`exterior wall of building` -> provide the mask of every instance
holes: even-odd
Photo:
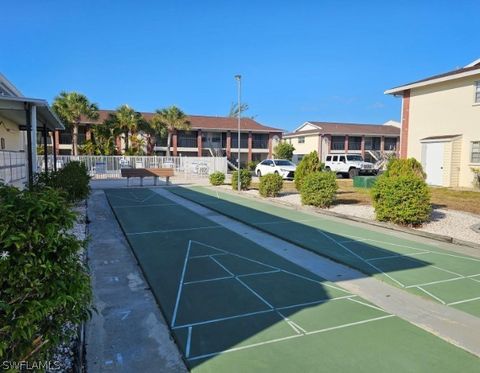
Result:
[[[455,144],[450,154],[460,169],[450,174],[445,169],[445,182],[447,186],[454,185],[458,176],[458,186],[465,187],[472,187],[473,177],[471,167],[479,167],[480,164],[471,164],[471,151],[472,141],[480,141],[480,104],[475,104],[474,99],[475,82],[480,80],[480,75],[473,76],[414,89],[410,92],[408,118],[403,117],[403,123],[408,122],[408,144],[402,144],[402,150],[406,145],[406,156],[422,160],[422,146],[421,139],[434,136],[462,135],[461,140]],[[451,164],[450,160],[444,164]],[[402,128],[403,133],[406,128]]]
[[[0,116],[0,150],[17,151],[24,151],[26,146],[26,142],[25,133],[19,130],[18,126],[6,118]],[[5,145],[3,149],[1,145]]]
[[[298,137],[288,138],[288,142],[292,144],[295,148],[294,155],[305,155],[315,150],[318,151],[319,139],[318,134],[313,134],[303,135],[299,131]],[[305,142],[299,142],[299,138],[303,138]]]

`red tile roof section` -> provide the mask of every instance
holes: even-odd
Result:
[[[335,134],[350,135],[367,135],[371,134],[380,135],[385,135],[400,136],[400,128],[394,126],[388,125],[362,124],[329,122],[317,122],[309,121],[308,123],[321,127],[321,129],[308,130],[289,133],[285,134],[284,137],[293,136],[300,136],[303,134],[330,134],[337,135]]]
[[[192,129],[208,129],[212,130],[216,129],[221,130],[237,130],[238,127],[237,118],[212,116],[187,115],[187,119],[190,121]],[[274,132],[279,133],[283,132],[281,129],[265,126],[249,118],[241,118],[241,130],[245,131],[262,132]],[[106,119],[108,118],[109,114],[115,112],[112,110],[99,110],[99,119],[94,121],[90,120],[82,120],[82,123],[100,124]],[[142,116],[147,120],[152,119],[154,113],[142,112]]]

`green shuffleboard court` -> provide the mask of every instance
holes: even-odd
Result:
[[[247,239],[147,189],[113,189],[105,191],[110,204],[134,252],[188,366],[193,372],[317,372],[321,371],[362,372],[452,372],[477,372],[480,362],[478,358],[407,322],[277,255]],[[209,195],[195,193],[207,202],[211,203]]]
[[[350,266],[406,290],[440,303],[454,307],[480,318],[480,259],[444,250],[429,244],[399,238],[395,233],[389,234],[363,228],[350,224],[298,211],[227,193],[218,192],[204,187],[174,188],[172,192],[257,228],[339,262]]]

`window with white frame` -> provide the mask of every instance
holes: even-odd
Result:
[[[471,163],[480,163],[480,141],[475,141],[471,143]]]
[[[304,136],[300,136],[299,138],[298,136],[298,143],[301,144],[305,143],[305,138]]]
[[[476,81],[478,82],[475,82],[475,103],[480,103],[480,81]]]

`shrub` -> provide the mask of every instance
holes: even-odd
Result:
[[[277,174],[268,174],[261,177],[260,178],[259,192],[261,196],[266,197],[276,197],[282,189],[283,185],[283,180],[281,176]]]
[[[333,172],[314,172],[305,176],[302,182],[301,195],[302,204],[320,207],[329,207],[334,202],[338,186],[336,180],[336,174]]]
[[[249,171],[245,169],[241,169],[240,174],[240,186],[242,190],[244,190],[248,189],[251,183],[252,176],[250,172]],[[232,188],[233,190],[237,190],[238,176],[238,171],[234,171],[232,175]]]
[[[317,151],[314,151],[304,157],[297,166],[296,169],[294,178],[295,186],[298,191],[301,191],[302,183],[303,178],[308,174],[320,171],[323,169],[323,165],[320,161]]]
[[[51,349],[57,346],[67,336],[61,327],[67,323],[79,324],[90,316],[92,296],[89,277],[85,268],[77,255],[86,244],[67,231],[73,227],[76,216],[70,209],[60,191],[50,188],[35,190],[19,190],[10,186],[0,185],[0,245],[2,256],[0,260],[0,361],[35,361],[47,359]]]
[[[34,182],[34,189],[39,190],[45,187],[51,187],[63,191],[67,200],[70,202],[80,201],[88,197],[90,191],[89,182],[91,177],[89,176],[87,168],[84,163],[73,161],[66,164],[65,167],[56,172],[54,171],[47,173],[41,173],[36,175]]]
[[[418,162],[415,158],[403,159],[392,158],[388,163],[386,170],[384,173],[385,175],[394,177],[397,176],[403,176],[412,174],[421,178],[424,179],[427,177],[420,162]]]
[[[251,161],[247,163],[247,169],[251,171],[254,171],[256,167],[258,164],[259,163],[255,161]]]
[[[286,159],[291,160],[293,156],[293,153],[295,149],[293,145],[289,143],[284,142],[280,142],[274,149],[274,154],[275,158],[280,159]]]
[[[430,197],[429,190],[423,178],[413,173],[407,173],[406,175],[394,176],[390,176],[393,174],[384,174],[379,177],[371,190],[377,220],[382,221],[389,221],[397,224],[417,226],[428,220],[431,212]]]
[[[474,176],[474,178],[473,182],[474,188],[479,189],[480,187],[480,168],[471,168],[471,170]]]
[[[225,174],[219,171],[213,173],[209,176],[209,180],[212,185],[217,186],[221,185],[224,183],[225,179]]]

